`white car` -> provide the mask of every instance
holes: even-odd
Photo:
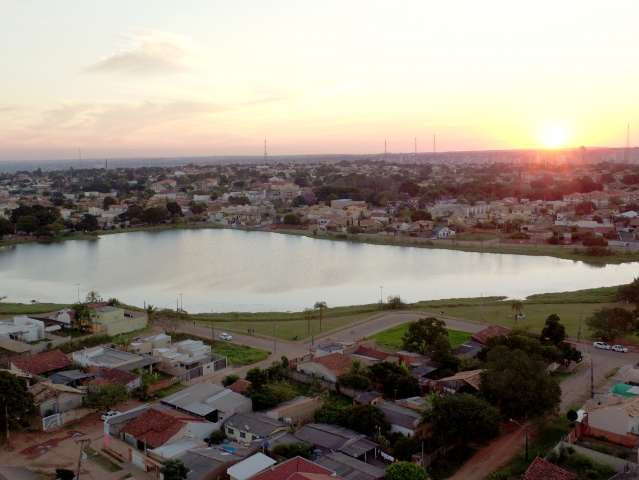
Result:
[[[592,343],[595,348],[606,350],[611,350],[612,347],[608,344],[606,342],[596,341]]]
[[[219,339],[223,340],[224,341],[230,341],[234,338],[229,333],[223,332],[219,335]]]
[[[628,348],[627,348],[622,345],[616,344],[618,345],[613,345],[611,348],[613,351],[622,353],[626,353],[628,352]]]
[[[118,411],[110,410],[102,415],[101,417],[102,421],[106,421],[107,419],[120,414],[122,412]]]

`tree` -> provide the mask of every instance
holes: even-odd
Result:
[[[380,362],[370,366],[368,370],[372,382],[377,388],[381,388],[382,392],[388,397],[395,398],[406,398],[419,395],[421,391],[418,381],[410,375],[402,366],[388,362]]]
[[[370,386],[370,382],[366,368],[358,361],[354,359],[348,372],[339,376],[338,381],[339,385],[349,387],[358,390],[367,390]]]
[[[103,209],[105,210],[109,210],[110,206],[117,204],[117,202],[114,198],[110,196],[106,196],[103,200]]]
[[[421,466],[405,461],[400,461],[392,464],[386,469],[384,478],[387,480],[427,480],[427,475],[425,470]]]
[[[410,324],[408,329],[403,338],[403,347],[404,349],[426,355],[431,353],[437,339],[442,337],[447,338],[448,334],[444,321],[434,317],[422,318],[416,322]]]
[[[555,314],[551,314],[546,319],[544,328],[543,328],[540,336],[540,340],[545,343],[550,343],[554,345],[558,345],[562,343],[565,339],[566,335],[565,331],[565,327],[560,323],[560,317]]]
[[[26,215],[19,217],[16,223],[16,231],[25,233],[30,234],[35,232],[39,225],[37,218],[33,215]]]
[[[228,386],[232,384],[239,379],[239,376],[235,374],[231,374],[229,375],[225,376],[222,382],[223,386],[227,387]]]
[[[95,290],[90,290],[86,295],[85,299],[86,303],[95,303],[102,302],[102,298],[99,293]]]
[[[632,282],[626,285],[619,287],[617,296],[620,301],[628,302],[629,303],[634,304],[637,309],[639,309],[639,278],[635,278]]]
[[[168,210],[163,207],[151,207],[144,210],[141,218],[143,222],[150,224],[156,224],[163,223],[167,219],[168,215]]]
[[[182,210],[179,204],[178,203],[173,201],[174,202],[167,202],[166,207],[167,210],[171,216],[182,216]]]
[[[520,319],[522,317],[523,313],[523,309],[524,305],[522,301],[513,301],[511,305],[511,308],[514,314],[515,320],[516,321]]]
[[[604,340],[613,340],[629,333],[636,329],[636,323],[635,314],[623,308],[617,307],[611,308],[603,308],[594,313],[586,322],[594,337],[600,338]]]
[[[327,307],[327,303],[324,301],[317,301],[314,305],[314,309],[319,311],[319,321],[320,333],[322,330],[322,324],[324,312],[326,311]]]
[[[430,424],[433,437],[441,445],[458,444],[466,445],[475,442],[483,442],[496,436],[499,432],[499,411],[486,401],[469,394],[450,394],[441,396],[433,396],[432,407],[424,413],[424,420]]]
[[[398,295],[394,295],[396,296],[390,296],[388,297],[386,306],[387,308],[392,310],[399,309],[403,308],[404,304],[401,299],[402,298]]]
[[[300,217],[296,214],[292,213],[289,213],[285,215],[283,219],[283,223],[287,225],[300,225],[301,221]]]
[[[182,461],[178,459],[173,459],[165,461],[161,470],[164,480],[186,480],[187,477],[190,470],[186,467]]]
[[[81,231],[90,232],[98,230],[99,224],[96,216],[88,214],[84,214],[81,219],[77,224],[76,229]]]
[[[88,406],[102,410],[110,410],[115,405],[122,402],[128,398],[128,393],[126,387],[120,384],[107,384],[98,388],[97,390],[89,392],[86,398],[86,403]]]
[[[4,431],[8,425],[9,429],[12,430],[28,425],[30,417],[35,413],[35,407],[33,397],[28,390],[25,382],[16,376],[6,371],[0,371],[0,431]],[[6,412],[9,416],[4,416]]]
[[[14,229],[13,225],[8,219],[1,217],[0,218],[0,239],[4,238],[3,237],[3,236],[8,235],[14,233]]]
[[[515,418],[530,418],[540,416],[555,409],[560,403],[561,391],[555,379],[547,372],[545,363],[537,356],[532,356],[522,350],[509,348],[502,345],[492,349],[488,354],[488,359],[485,370],[481,373],[481,393],[491,404],[496,405],[505,416]]]
[[[293,458],[299,456],[310,460],[312,454],[312,450],[311,446],[304,443],[290,443],[288,444],[281,444],[274,447],[271,453],[278,457],[282,457],[288,459]]]

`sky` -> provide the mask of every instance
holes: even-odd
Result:
[[[356,0],[232,0],[146,0],[0,0],[0,160],[129,157],[134,156],[261,155],[266,137],[270,154],[374,153],[383,151],[385,138],[390,152],[412,151],[415,137],[420,151],[431,151],[433,135],[437,135],[438,150],[459,150],[591,146],[625,146],[628,122],[633,146],[639,143],[639,3],[635,0],[537,0],[529,3],[510,0],[396,0],[392,1]]]

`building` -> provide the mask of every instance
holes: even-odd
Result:
[[[325,356],[315,357],[311,360],[298,365],[297,370],[305,374],[318,377],[332,383],[336,383],[339,376],[348,372],[353,362],[350,357],[341,353],[333,353]]]
[[[584,435],[594,437],[602,437],[613,443],[635,448],[639,445],[639,397],[624,397],[612,395],[601,399],[589,400],[584,407],[584,415],[582,421],[577,424],[578,436]]]
[[[64,370],[53,374],[48,378],[52,383],[64,385],[74,387],[78,387],[82,385],[95,378],[95,374],[90,373],[86,373],[81,370],[74,369],[72,370]]]
[[[89,382],[89,388],[91,389],[108,384],[114,384],[124,386],[129,393],[142,386],[142,379],[140,375],[130,371],[114,368],[109,368],[91,367],[90,372],[96,377]]]
[[[523,475],[522,480],[577,480],[577,476],[574,474],[540,457],[536,457]]]
[[[382,411],[387,421],[391,428],[391,433],[399,433],[408,437],[413,437],[421,421],[422,416],[420,412],[388,401],[381,401],[376,404],[376,407]]]
[[[236,413],[226,420],[224,424],[224,428],[227,438],[245,444],[255,443],[261,445],[266,445],[269,439],[273,438],[277,433],[288,431],[288,426],[276,419],[271,418],[262,413],[252,412],[246,413]]]
[[[11,320],[0,321],[0,338],[5,338],[28,343],[36,342],[45,338],[45,326],[44,322],[36,319],[25,316],[16,316]]]
[[[230,479],[231,480],[247,480],[252,478],[257,474],[272,466],[277,463],[275,460],[259,452],[245,459],[240,461],[227,469],[227,473]]]
[[[93,367],[113,369],[118,369],[130,371],[136,369],[150,367],[157,362],[153,357],[140,355],[104,346],[98,346],[80,350],[72,353],[72,357],[74,362],[83,367]]]
[[[385,469],[364,462],[339,452],[331,452],[315,460],[318,464],[334,472],[341,478],[352,480],[383,480],[385,473]]]
[[[209,447],[192,448],[187,450],[174,458],[181,460],[189,470],[188,476],[188,480],[210,480],[224,477],[228,468],[238,462],[250,455],[251,450],[238,444],[226,443]]]
[[[46,376],[65,369],[71,365],[71,360],[60,350],[52,350],[32,355],[21,356],[10,360],[10,371],[34,375],[42,375]]]
[[[511,333],[511,329],[498,325],[491,325],[473,334],[471,338],[476,342],[482,345],[486,345],[488,341],[492,338],[502,336],[506,336]]]
[[[475,393],[480,390],[481,382],[481,373],[484,371],[480,369],[478,370],[472,370],[459,372],[454,375],[437,380],[437,384],[442,388],[444,392],[451,393]]]
[[[314,462],[298,456],[272,466],[253,476],[251,480],[340,480],[341,477],[335,476],[333,471]],[[296,475],[298,474],[309,474],[307,475]]]
[[[216,430],[222,427],[223,423],[234,414],[239,413],[247,413],[252,411],[252,403],[250,399],[242,395],[236,393],[220,385],[207,383],[200,383],[180,391],[161,400],[163,404],[192,415],[208,420],[214,424]]]
[[[303,426],[293,434],[296,438],[313,446],[318,450],[327,453],[333,451],[338,451],[350,456],[365,461],[377,457],[379,449],[379,445],[369,439],[364,435],[342,427],[328,424],[313,423]]]
[[[110,336],[126,333],[146,328],[148,321],[148,315],[144,312],[126,310],[122,308],[106,305],[101,305],[90,308],[90,313],[91,329],[92,333],[104,333]]]
[[[72,387],[59,384],[55,384],[48,381],[44,381],[35,384],[29,387],[29,392],[33,395],[35,404],[40,417],[47,417],[57,413],[62,413],[82,407],[85,392]]]

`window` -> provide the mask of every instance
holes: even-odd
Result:
[[[233,428],[227,426],[226,428],[227,430],[227,434],[229,435],[233,435],[235,433]]]
[[[239,435],[241,439],[242,438],[246,438],[246,433],[242,431],[241,431]]]

